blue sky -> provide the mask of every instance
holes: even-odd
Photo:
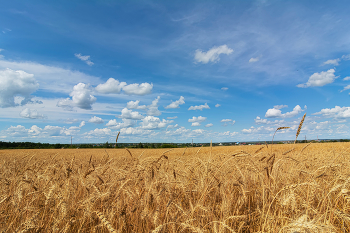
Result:
[[[2,1],[0,11],[0,141],[25,141],[58,143],[69,143],[72,136],[75,143],[113,141],[120,130],[120,142],[191,142],[210,142],[271,140],[276,127],[287,126],[292,128],[277,133],[275,140],[293,140],[298,125],[303,114],[307,115],[300,137],[309,139],[324,138],[349,138],[350,46],[350,16],[348,12],[350,5],[348,1],[188,1],[13,1]]]

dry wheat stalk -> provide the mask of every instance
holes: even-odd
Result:
[[[282,153],[282,155],[286,155],[296,149],[294,148],[291,149]]]
[[[101,212],[97,211],[95,211],[95,213],[99,218],[103,224],[104,225],[106,226],[109,231],[109,232],[116,233],[116,231],[112,226],[111,224],[105,217]]]
[[[127,148],[124,149],[129,153],[129,155],[133,158],[131,151]]]
[[[299,125],[296,135],[295,141],[294,144],[295,144],[297,139],[299,135],[304,121],[306,116],[306,113],[305,113],[302,118]]]
[[[116,138],[116,145],[120,134],[120,132],[118,132],[118,134]]]

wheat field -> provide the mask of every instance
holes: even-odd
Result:
[[[183,149],[118,149],[4,150],[0,151],[0,175],[1,179],[0,200],[0,231],[5,232],[350,232],[350,169],[350,143],[316,143],[307,144],[265,145],[191,148]]]

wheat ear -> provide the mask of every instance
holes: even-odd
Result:
[[[306,116],[306,113],[305,113],[302,118],[299,125],[296,135],[295,141],[294,144],[295,144],[297,139],[299,135],[304,121]]]
[[[109,232],[116,233],[116,231],[112,226],[111,224],[105,217],[101,212],[97,211],[95,211],[96,214],[104,225],[108,228]]]

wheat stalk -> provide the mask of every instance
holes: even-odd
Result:
[[[99,218],[103,224],[104,225],[106,226],[109,231],[109,232],[114,233],[116,233],[116,231],[112,226],[111,224],[105,217],[101,212],[97,211],[95,211],[95,213]]]
[[[296,135],[296,137],[294,143],[295,144],[297,139],[299,135],[304,121],[306,116],[306,113],[305,113],[302,118],[299,125]]]

